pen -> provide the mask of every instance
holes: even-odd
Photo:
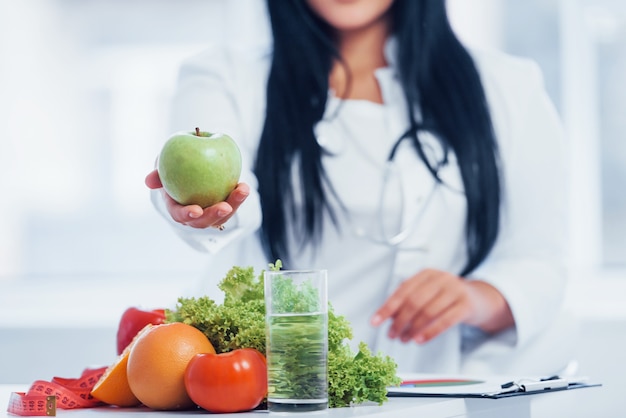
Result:
[[[513,381],[507,382],[501,385],[503,392],[508,392],[520,390],[520,391],[529,392],[546,390],[550,390],[568,387],[572,383],[583,379],[578,378],[574,379],[570,378],[562,378],[557,375],[537,380],[524,379],[519,381]]]
[[[522,382],[518,383],[522,391],[528,392],[546,390],[551,390],[561,388],[568,387],[569,383],[566,379],[554,378],[553,379],[536,381]]]

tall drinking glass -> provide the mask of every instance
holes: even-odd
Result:
[[[270,412],[289,412],[322,410],[328,408],[328,375],[327,365],[328,343],[327,270],[283,270],[264,272],[267,342],[266,347],[268,374],[268,408]]]

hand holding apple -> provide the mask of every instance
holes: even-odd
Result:
[[[211,163],[219,153],[209,153],[210,157],[205,158],[205,154],[195,151],[199,146],[201,150],[205,147],[223,147],[227,157],[220,163],[235,162],[231,164],[226,164],[228,169],[222,173],[221,179],[222,185],[225,178],[224,174],[236,172],[230,177],[238,179],[241,168],[241,157],[238,148],[230,138],[222,138],[226,135],[203,133],[197,127],[195,133],[184,132],[179,135],[185,138],[174,140],[179,134],[174,134],[163,147],[157,163],[158,168],[149,173],[146,177],[145,182],[150,189],[164,189],[163,196],[167,210],[174,221],[196,228],[219,227],[231,218],[250,193],[249,185],[242,183],[237,184],[235,179],[235,186],[225,199],[223,197],[216,203],[207,207],[202,207],[203,203],[181,204],[169,194],[174,193],[171,186],[165,186],[169,181],[164,180],[163,171],[178,179],[190,176],[168,157],[179,154],[181,149],[188,149],[189,153],[183,152],[181,158],[200,161],[200,167],[206,169],[208,165],[214,167]],[[191,190],[191,185],[183,182],[182,187],[185,191]],[[173,143],[181,145],[181,141],[183,146],[169,147]],[[162,157],[163,153],[167,157]],[[216,184],[221,184],[218,180]],[[224,188],[230,189],[230,186]]]
[[[168,212],[174,221],[196,228],[218,227],[224,224],[233,216],[240,206],[246,199],[250,193],[250,187],[245,183],[239,183],[224,202],[219,202],[214,205],[204,209],[197,205],[191,205],[185,206],[181,205],[174,200],[165,192],[162,193],[166,208]],[[162,189],[163,187],[158,171],[155,169],[145,177],[145,184],[151,189]]]
[[[158,159],[158,173],[164,189],[173,200],[183,206],[198,205],[203,209],[225,200],[238,184],[242,165],[240,149],[232,138],[224,134],[203,132],[197,127],[194,132],[179,132],[172,135],[164,145]]]

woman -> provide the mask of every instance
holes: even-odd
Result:
[[[500,54],[466,50],[452,33],[442,0],[267,0],[273,36],[272,50],[251,52],[217,47],[184,63],[174,110],[175,130],[203,129],[228,133],[240,143],[246,169],[241,183],[226,201],[209,208],[179,205],[163,192],[156,170],[146,178],[156,204],[189,244],[219,256],[211,258],[215,281],[232,265],[252,265],[261,268],[279,257],[288,268],[325,268],[330,271],[329,297],[338,314],[346,315],[354,327],[355,339],[396,358],[400,370],[443,373],[473,370],[503,372],[512,358],[521,359],[532,341],[545,334],[559,310],[566,280],[562,260],[564,244],[563,158],[559,120],[542,87],[540,74],[535,64]]]

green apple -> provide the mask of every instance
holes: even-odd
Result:
[[[179,132],[172,135],[165,143],[158,157],[158,172],[165,191],[177,202],[183,205],[196,204],[204,208],[225,200],[238,183],[240,178],[242,162],[240,150],[234,140],[226,134],[204,132],[197,128],[194,132]]]

